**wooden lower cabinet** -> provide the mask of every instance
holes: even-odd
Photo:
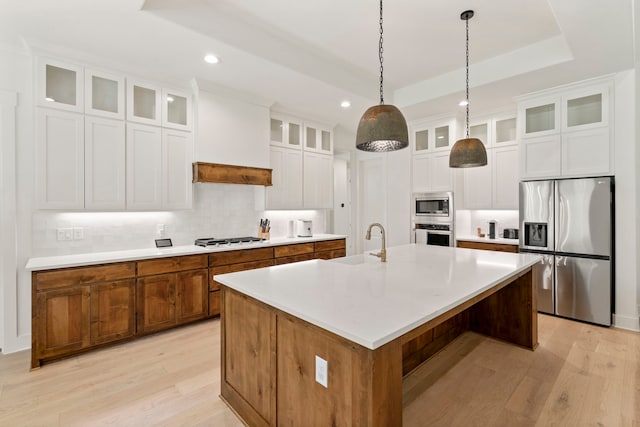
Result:
[[[136,311],[135,302],[135,279],[97,284],[91,287],[90,300],[90,340],[92,345],[102,344],[134,336],[136,331],[135,318]]]
[[[208,281],[208,273],[207,269],[201,269],[199,270],[177,273],[176,290],[176,319],[178,324],[201,319],[207,316],[209,308]]]
[[[476,249],[517,253],[519,252],[519,248],[515,245],[496,243],[484,242],[464,241],[460,240],[462,241],[457,241],[457,247],[462,248]]]
[[[38,293],[35,306],[37,311],[38,320],[34,331],[36,334],[35,359],[42,359],[65,355],[89,347],[90,343],[90,324],[89,319],[90,307],[90,286],[85,285],[71,288],[51,290]]]
[[[176,309],[175,305],[176,285],[176,274],[162,274],[164,275],[151,276],[143,278],[137,280],[137,330],[139,334],[144,334],[169,328],[176,324]]]

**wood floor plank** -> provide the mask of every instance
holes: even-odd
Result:
[[[611,328],[605,328],[539,314],[539,347],[533,352],[470,332],[463,334],[403,380],[404,426],[423,426],[563,426],[603,425],[608,426],[640,426],[640,334]],[[168,426],[236,427],[244,425],[220,399],[220,320],[214,319],[59,361],[30,372],[30,352],[0,355],[0,426]]]

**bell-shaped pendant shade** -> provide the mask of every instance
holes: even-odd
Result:
[[[452,168],[462,168],[483,166],[487,165],[487,155],[485,147],[481,140],[477,138],[465,138],[456,141],[450,152],[449,165]]]
[[[406,121],[399,109],[393,105],[381,104],[367,109],[360,120],[357,131],[356,140],[356,148],[363,151],[378,152],[385,152],[398,150],[408,146],[408,131]]]

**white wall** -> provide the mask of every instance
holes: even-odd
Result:
[[[201,90],[198,95],[197,118],[198,131],[195,152],[195,160],[205,162],[268,168],[269,164],[270,112],[268,107],[237,100],[226,94],[209,92]]]
[[[637,77],[637,72],[631,71],[617,74],[615,88],[615,127],[614,131],[615,151],[615,190],[616,204],[615,208],[616,270],[615,313],[614,324],[619,327],[636,330],[640,330],[638,311],[639,286],[638,279],[638,239],[630,236],[638,236],[638,227],[637,222],[638,206],[637,189],[639,189],[637,167],[637,140],[636,129],[637,123],[636,105],[640,98],[636,97]]]

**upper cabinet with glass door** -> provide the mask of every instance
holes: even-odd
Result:
[[[331,130],[327,127],[312,123],[305,122],[304,127],[304,151],[311,151],[328,154],[333,154],[333,139]]]
[[[303,142],[302,131],[303,129],[302,120],[289,116],[277,113],[271,113],[270,124],[270,141],[271,145],[286,147],[296,149],[302,149]]]
[[[95,70],[85,69],[85,113],[106,118],[120,119],[124,119],[125,104],[124,83],[124,77],[117,75]]]
[[[126,117],[128,121],[160,126],[162,122],[161,117],[162,104],[161,97],[161,89],[157,86],[150,83],[132,80],[127,80],[127,112]]]
[[[562,97],[562,132],[570,131],[587,130],[595,127],[608,126],[609,122],[609,95],[612,89],[611,83],[578,89],[570,92],[564,93]]]
[[[425,122],[423,121],[410,125],[410,139],[412,143],[412,149],[414,154],[426,153],[436,151],[449,151],[455,142],[456,134],[456,118],[451,118],[434,121]]]
[[[84,72],[81,66],[61,62],[51,59],[42,57],[38,59],[37,70],[37,104],[43,107],[54,108],[83,113],[84,108],[83,101]]]
[[[162,94],[162,127],[184,130],[192,130],[192,108],[191,95],[183,91],[163,89]]]
[[[551,135],[560,132],[561,113],[560,96],[547,96],[538,98],[519,103],[518,110],[518,115],[521,119],[522,125],[520,129],[520,136],[523,137]]]

